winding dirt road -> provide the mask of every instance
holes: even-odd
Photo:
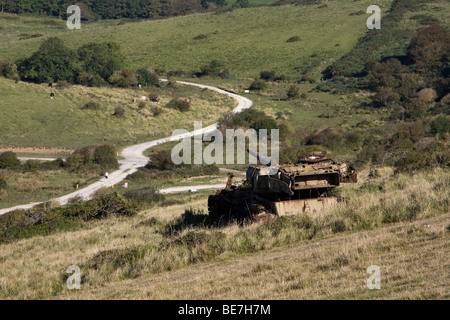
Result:
[[[183,138],[190,137],[211,132],[217,128],[217,123],[199,130],[193,131],[183,134],[168,137],[139,144],[128,147],[122,150],[120,155],[125,159],[119,160],[120,168],[116,171],[110,173],[108,180],[104,178],[86,187],[61,197],[48,200],[62,205],[67,203],[71,198],[78,197],[86,200],[99,189],[116,185],[126,178],[127,175],[135,172],[147,164],[149,159],[142,154],[145,150],[157,145],[173,141],[177,141]],[[238,113],[252,106],[253,102],[249,99],[239,95],[211,86],[181,81],[177,81],[178,84],[188,85],[211,90],[227,95],[237,100],[238,106],[231,112]],[[176,187],[160,190],[161,193],[167,193],[185,191],[192,189],[200,190],[201,189],[206,189],[219,188],[223,185],[204,185],[198,186]],[[35,202],[4,209],[0,209],[0,215],[4,214],[10,211],[20,209],[28,209],[42,202]],[[164,79],[160,81],[168,81]]]

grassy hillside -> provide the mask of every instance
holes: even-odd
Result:
[[[366,0],[327,1],[327,7],[320,8],[316,5],[285,6],[239,9],[221,14],[205,13],[154,21],[146,21],[117,25],[119,21],[102,21],[83,25],[81,30],[72,31],[65,28],[65,22],[47,18],[43,20],[33,17],[12,17],[17,20],[0,18],[0,22],[7,34],[0,37],[0,41],[6,44],[0,48],[0,58],[16,59],[28,55],[39,47],[42,38],[21,39],[26,34],[40,33],[45,37],[50,35],[63,37],[68,45],[75,47],[87,42],[108,40],[120,43],[128,59],[128,65],[134,69],[145,66],[167,70],[195,70],[215,59],[225,64],[234,76],[256,76],[263,69],[275,69],[292,76],[300,74],[295,68],[315,63],[321,69],[350,50],[367,29],[366,24],[367,14],[351,14],[365,9],[372,3]],[[377,3],[384,11],[390,7],[391,0],[384,0]],[[286,42],[291,36],[299,36],[302,40],[294,42]],[[200,34],[207,35],[205,39],[193,39]],[[54,21],[55,25],[48,28],[49,22],[44,21]]]
[[[89,145],[109,143],[118,146],[128,145],[170,135],[174,129],[179,128],[192,129],[194,120],[202,120],[205,125],[214,123],[219,115],[231,110],[236,105],[234,100],[220,94],[187,86],[168,87],[164,83],[163,88],[154,90],[161,98],[160,105],[147,101],[144,107],[140,108],[139,104],[131,102],[133,97],[149,96],[146,90],[130,89],[106,88],[91,88],[80,86],[73,86],[63,89],[50,88],[46,85],[39,85],[13,81],[0,78],[1,111],[0,120],[0,144],[14,146],[62,147],[73,148]],[[173,97],[190,98],[191,109],[185,113],[164,107]],[[95,102],[99,104],[99,110],[82,109],[89,102]],[[113,115],[116,107],[123,107],[125,112],[122,118]],[[155,116],[151,109],[156,106],[162,108],[162,113]],[[50,100],[50,92],[55,92],[55,100]]]
[[[130,217],[114,217],[77,224],[77,229],[39,233],[38,224],[33,237],[26,239],[1,237],[0,270],[1,298],[70,298],[211,299],[232,298],[236,299],[361,298],[427,298],[448,299],[448,278],[445,271],[447,260],[450,222],[447,192],[450,180],[448,171],[439,170],[393,176],[391,168],[383,168],[377,178],[367,178],[367,170],[360,174],[360,182],[343,186],[342,194],[349,200],[348,205],[322,214],[307,216],[303,215],[281,218],[272,221],[241,226],[235,224],[219,227],[209,224],[205,212],[208,192],[176,195],[166,199],[165,205],[144,211]],[[80,265],[83,277],[82,288],[79,292],[68,291],[65,286],[65,269],[72,264]],[[382,276],[382,289],[371,291],[365,288],[367,266],[380,265]],[[2,217],[2,228],[8,227]]]

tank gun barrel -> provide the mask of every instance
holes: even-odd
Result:
[[[277,165],[277,162],[265,157],[260,155],[256,152],[250,149],[247,149],[247,152],[251,155],[255,157],[259,161],[263,164],[270,166],[275,165]]]

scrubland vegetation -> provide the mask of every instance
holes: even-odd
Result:
[[[0,121],[1,145],[20,146],[69,147],[76,150],[64,161],[20,163],[12,152],[0,154],[0,197],[2,204],[15,203],[27,192],[40,199],[86,185],[105,171],[117,168],[116,152],[122,146],[170,135],[173,129],[192,126],[193,119],[209,124],[219,120],[220,128],[280,129],[281,137],[280,162],[293,162],[315,150],[327,150],[331,157],[355,166],[359,172],[358,184],[346,184],[332,191],[346,199],[341,205],[327,212],[295,215],[258,223],[212,223],[207,214],[207,191],[163,196],[156,191],[162,186],[226,180],[217,166],[191,165],[175,166],[170,159],[170,143],[146,152],[152,160],[142,169],[126,177],[131,188],[102,189],[87,203],[75,198],[65,207],[50,203],[0,216],[0,298],[274,299],[325,298],[449,299],[448,265],[450,225],[448,189],[450,185],[449,43],[448,4],[445,0],[410,1],[406,0],[380,1],[383,14],[382,30],[365,30],[366,10],[371,1],[277,1],[272,5],[252,7],[269,1],[239,1],[223,8],[186,1],[195,6],[151,15],[145,7],[125,13],[112,5],[101,11],[109,18],[155,18],[186,14],[192,11],[211,10],[158,21],[102,20],[83,24],[83,29],[70,34],[70,46],[58,19],[0,13],[0,27],[7,31],[0,38],[9,45],[0,47],[0,92],[2,96]],[[177,86],[173,80],[185,78],[242,94],[246,89],[255,106],[239,114],[228,114],[235,102],[213,92]],[[78,264],[83,274],[81,291],[69,291],[65,285],[67,265]],[[365,286],[367,266],[378,265],[382,268],[382,290],[368,290]],[[102,18],[99,5],[88,1],[89,15],[84,22]],[[14,9],[51,15],[55,12],[33,6]],[[103,64],[109,49],[114,53],[110,64]],[[146,95],[150,101],[130,102],[132,98]],[[169,76],[167,84],[156,81],[158,76]],[[57,181],[55,189],[48,189],[47,181]],[[56,93],[55,101],[47,98],[51,91]],[[61,51],[56,60],[51,55]]]
[[[403,295],[418,298],[445,298],[446,279],[444,274],[437,275],[436,287],[426,287],[408,292],[407,280],[418,286],[423,285],[427,266],[438,272],[443,269],[450,222],[448,215],[449,203],[446,195],[450,182],[448,172],[438,169],[418,174],[400,174],[393,177],[391,168],[382,168],[378,177],[366,178],[368,171],[361,173],[361,181],[356,185],[347,185],[342,188],[342,193],[349,201],[346,205],[322,214],[285,217],[262,223],[241,226],[235,224],[218,226],[211,223],[205,213],[206,204],[201,194],[187,196],[192,207],[186,209],[185,203],[158,207],[138,212],[123,208],[124,204],[133,204],[136,199],[126,195],[105,195],[84,204],[72,204],[62,208],[39,208],[0,217],[2,229],[1,290],[2,297],[42,298],[54,296],[104,298],[113,293],[118,297],[161,298],[174,297],[188,298],[187,292],[180,290],[152,290],[151,296],[141,284],[157,275],[177,279],[180,273],[191,272],[190,265],[208,268],[210,261],[218,268],[217,283],[229,289],[215,291],[209,298],[231,297],[238,298],[256,297],[256,292],[264,292],[264,298],[307,297],[308,293],[315,292],[312,297],[325,296],[318,287],[327,288],[325,282],[313,283],[314,274],[342,274],[337,280],[344,279],[349,285],[348,290],[331,290],[340,297],[399,297]],[[386,282],[379,293],[364,292],[365,267],[379,263],[386,269]],[[83,273],[83,288],[79,293],[70,292],[64,287],[65,266],[78,263]],[[270,257],[282,254],[286,260],[287,256],[301,264],[308,264],[308,272],[288,280],[293,270],[286,273],[282,263],[277,264]],[[228,286],[221,280],[237,272],[243,279],[265,271],[277,277],[255,282],[244,281],[246,290],[239,286]],[[426,245],[420,255],[414,256],[416,273],[406,271],[402,261],[421,249],[407,249],[410,242]],[[205,298],[210,290],[208,283],[203,290],[199,283],[192,288],[194,296]],[[28,268],[30,260],[46,258],[48,262],[32,269]],[[308,258],[297,260],[295,247],[312,255]],[[243,267],[233,271],[231,267],[237,263],[244,263]],[[129,290],[118,290],[125,279]],[[333,255],[331,242],[340,243]],[[435,252],[429,247],[433,243],[440,247]],[[401,264],[403,269],[395,270],[395,264]],[[264,252],[266,259],[260,257],[257,252]],[[389,255],[389,264],[381,260]],[[355,241],[360,235],[367,240]],[[182,285],[187,285],[188,279],[182,281]],[[174,200],[185,201],[177,196]],[[286,286],[279,283],[283,278]],[[210,276],[197,274],[202,278]],[[294,286],[297,281],[303,285]]]

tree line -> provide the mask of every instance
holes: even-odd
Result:
[[[225,0],[94,0],[89,0],[79,1],[75,3],[69,0],[20,0],[16,1],[10,0],[0,0],[0,4],[2,12],[15,13],[17,14],[28,13],[66,18],[68,6],[75,4],[80,6],[83,20],[107,19],[130,18],[154,18],[176,16],[217,7],[222,7],[227,4]]]
[[[102,86],[111,84],[120,87],[124,87],[135,86],[139,84],[143,86],[151,86],[159,83],[158,75],[152,70],[148,68],[143,68],[133,71],[125,68],[125,58],[122,52],[119,44],[111,42],[95,43],[89,43],[82,46],[76,50],[71,49],[65,45],[62,39],[56,37],[52,37],[44,41],[36,52],[29,57],[20,59],[14,62],[5,60],[0,62],[0,75],[10,79],[38,83],[44,83],[64,85],[64,83],[73,83],[88,86]]]

